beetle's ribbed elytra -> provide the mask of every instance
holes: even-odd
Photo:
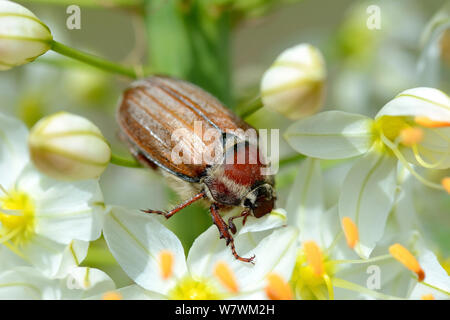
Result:
[[[232,220],[242,216],[245,222],[247,216],[252,214],[256,217],[262,217],[273,209],[275,200],[273,176],[261,174],[266,162],[260,158],[257,141],[250,141],[242,132],[253,128],[220,103],[217,99],[197,86],[184,81],[162,76],[153,76],[135,82],[123,93],[118,112],[118,121],[121,131],[121,135],[135,158],[142,164],[161,171],[168,179],[172,186],[187,200],[170,211],[144,210],[144,212],[162,214],[167,218],[194,202],[202,199],[209,203],[211,216],[220,233],[220,237],[225,239],[236,259],[249,263],[255,258],[242,258],[236,253],[233,238],[228,230],[235,234],[236,228]],[[212,163],[202,160],[206,158],[205,149],[197,147],[199,141],[207,145],[202,134],[209,130],[217,134],[223,147],[218,161]],[[183,162],[173,160],[173,151],[181,141],[173,137],[176,132],[182,132]],[[235,207],[243,207],[242,213],[229,219],[227,224],[218,213]],[[229,132],[233,132],[233,140],[229,140]],[[247,159],[243,164],[236,159]],[[195,129],[199,127],[202,129],[201,134]],[[254,161],[249,161],[255,153]]]

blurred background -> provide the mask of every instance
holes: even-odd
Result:
[[[404,89],[420,86],[432,86],[450,94],[450,32],[436,25],[443,12],[448,12],[448,1],[438,0],[357,1],[345,0],[300,0],[296,1],[248,0],[175,1],[171,0],[81,0],[16,1],[28,8],[50,27],[55,40],[71,46],[128,65],[136,65],[139,72],[151,72],[171,74],[196,83],[212,93],[238,113],[258,94],[261,76],[283,50],[300,43],[310,43],[319,48],[325,57],[328,75],[324,110],[336,109],[373,116],[388,101]],[[131,80],[107,73],[49,52],[32,63],[0,73],[0,111],[20,118],[30,127],[43,116],[63,110],[87,117],[97,125],[110,142],[115,153],[128,156],[127,152],[118,140],[115,113],[119,97]],[[100,180],[106,203],[139,209],[163,209],[177,203],[178,199],[158,174],[146,169],[133,169],[110,165]],[[429,239],[443,261],[450,256],[450,197],[417,186],[417,208]],[[208,212],[199,206],[192,206],[166,222],[181,240],[187,252],[193,240],[212,224]],[[110,274],[120,287],[130,282],[106,249],[104,241],[100,239],[91,245],[88,257],[83,264],[101,268]],[[340,164],[324,164],[326,180],[327,206],[336,203],[341,180],[349,166],[347,162]],[[259,128],[286,128],[291,121],[263,108],[245,120]],[[277,177],[278,207],[282,207],[299,162],[290,162],[282,168]],[[73,3],[81,7],[81,29],[68,30],[66,8]],[[366,26],[369,5],[380,7],[381,28],[371,30]],[[294,153],[283,141],[280,150],[282,159]]]

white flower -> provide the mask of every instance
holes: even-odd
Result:
[[[135,286],[119,290],[125,299],[138,296],[159,299],[205,299],[244,298],[250,299],[267,298],[263,290],[267,284],[267,274],[275,273],[285,279],[289,279],[295,257],[294,245],[297,234],[294,228],[283,227],[270,230],[276,226],[280,226],[285,220],[283,213],[277,211],[261,219],[249,218],[246,225],[239,230],[235,237],[236,248],[242,256],[256,255],[255,265],[237,261],[219,237],[217,228],[213,225],[196,239],[190,250],[186,261],[182,244],[174,234],[158,222],[156,217],[114,206],[106,216],[104,228],[104,235],[111,252],[129,277],[145,290],[140,289]]]
[[[403,193],[396,205],[394,215],[382,239],[373,250],[373,257],[369,259],[359,259],[357,254],[361,249],[361,240],[366,232],[370,232],[371,225],[363,225],[361,229],[357,228],[350,218],[340,219],[336,205],[325,212],[323,201],[323,183],[319,160],[307,158],[301,165],[298,174],[288,198],[287,208],[288,212],[288,225],[297,227],[300,231],[297,246],[298,250],[296,264],[290,281],[297,299],[399,299],[408,297],[408,289],[422,280],[420,284],[427,287],[430,283],[426,280],[436,273],[425,264],[414,263],[414,258],[409,257],[406,266],[416,273],[416,278],[397,260],[409,255],[402,251],[397,255],[395,260],[388,250],[395,242],[410,243],[411,236],[418,233],[410,231],[417,228],[417,220],[413,219],[411,205],[410,193]],[[442,288],[443,284],[438,285],[436,281],[430,284]],[[427,279],[421,279],[424,269]],[[372,276],[373,272],[378,273]]]
[[[52,272],[44,271],[44,273],[53,278],[64,278],[74,268],[79,266],[82,261],[86,258],[90,242],[78,240],[73,240],[68,244],[52,257]],[[30,263],[20,257],[13,252],[6,246],[0,246],[0,271],[10,270],[18,266],[30,266]],[[44,259],[46,258],[44,254]]]
[[[0,70],[6,70],[19,65],[25,64],[32,61],[50,49],[53,38],[48,27],[34,15],[31,11],[16,3],[8,1],[0,1],[0,13],[2,17],[0,21]]]
[[[100,236],[102,224],[103,201],[97,180],[87,180],[82,182],[70,183],[56,181],[41,174],[29,164],[27,149],[22,147],[26,145],[27,137],[27,132],[22,123],[6,116],[0,115],[0,134],[2,138],[0,144],[0,237],[1,251],[8,249],[21,259],[18,260],[34,265],[49,275],[56,276],[63,273],[62,269],[67,268],[62,266],[63,258],[68,245],[71,245],[73,240],[90,241],[96,239]],[[87,247],[80,251],[87,251]]]
[[[431,294],[432,299],[443,299],[447,300],[450,299],[450,277],[444,269],[439,263],[437,257],[429,250],[423,247],[418,256],[418,261],[426,275],[425,281],[413,283],[413,288],[408,298],[411,299],[427,299]]]
[[[364,116],[336,111],[324,112],[297,122],[287,129],[285,137],[291,146],[299,152],[309,156],[325,159],[335,159],[348,158],[361,155],[347,175],[339,201],[339,212],[341,219],[346,216],[354,221],[359,229],[365,229],[361,236],[361,256],[367,258],[377,242],[382,236],[387,217],[394,203],[398,160],[417,178],[426,185],[442,190],[443,186],[427,181],[414,170],[410,163],[429,168],[445,169],[450,167],[450,98],[439,90],[430,88],[415,88],[403,92],[383,107],[374,120]]]
[[[56,279],[50,278],[36,269],[31,267],[17,267],[10,270],[0,273],[0,300],[66,300],[85,299],[115,289],[115,284],[106,273],[100,270],[87,267],[78,267],[71,269],[69,273],[62,278]]]
[[[44,173],[56,179],[69,180],[78,180],[98,178],[108,165],[111,155],[110,147],[100,131],[95,125],[85,118],[65,112],[60,112],[42,119],[32,128],[29,138],[29,145],[31,157],[36,167]]]
[[[324,97],[324,90],[326,75],[325,64],[321,52],[316,48],[308,44],[301,44],[288,49],[279,55],[273,64],[264,74],[261,83],[261,94],[263,105],[268,108],[278,112],[292,119],[298,119],[302,117],[316,112],[322,105]]]

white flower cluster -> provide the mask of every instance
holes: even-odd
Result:
[[[333,299],[450,299],[450,279],[434,253],[427,249],[416,214],[413,187],[418,179],[425,186],[450,193],[450,178],[445,172],[450,168],[450,97],[437,89],[422,87],[403,91],[384,106],[374,118],[337,111],[328,111],[305,117],[318,111],[323,102],[326,73],[321,52],[309,45],[299,45],[282,53],[263,77],[261,84],[262,104],[296,121],[286,131],[285,138],[293,149],[306,156],[299,168],[284,209],[277,209],[259,219],[252,216],[236,223],[235,242],[242,256],[256,255],[255,264],[238,261],[220,238],[216,226],[211,226],[195,240],[186,257],[181,241],[157,217],[123,207],[105,204],[98,180],[111,159],[111,150],[100,130],[87,119],[67,113],[58,113],[40,120],[29,132],[19,120],[0,114],[0,299]],[[50,47],[52,39],[49,29],[24,7],[7,1],[0,1],[0,70],[23,64],[46,52]],[[104,271],[84,265],[90,243],[102,236],[106,240],[110,252],[134,284],[119,289]],[[339,160],[356,157],[344,166],[335,166],[324,175],[321,159]],[[440,184],[422,175],[421,169],[437,169],[444,173]],[[374,267],[381,276],[368,279],[368,267]]]
[[[256,265],[237,261],[223,242],[219,239],[216,227],[212,226],[195,240],[186,259],[180,240],[160,222],[159,218],[129,209],[104,204],[97,180],[66,182],[52,179],[36,170],[29,157],[26,147],[28,132],[19,120],[0,115],[0,134],[3,138],[0,147],[0,256],[0,299],[110,299],[274,299],[421,298],[431,294],[435,298],[448,298],[450,280],[434,254],[425,247],[417,231],[411,192],[406,186],[400,194],[393,191],[396,201],[388,209],[392,217],[389,223],[383,222],[380,231],[382,200],[390,198],[378,196],[376,187],[369,186],[378,176],[377,170],[372,170],[372,178],[360,171],[357,180],[366,180],[365,187],[371,190],[370,196],[364,194],[366,188],[356,189],[360,216],[353,216],[340,204],[325,209],[324,180],[319,160],[310,158],[302,163],[288,199],[286,210],[278,209],[260,219],[249,217],[245,225],[237,222],[238,232],[234,238],[243,255],[257,254]],[[112,279],[101,270],[80,265],[86,256],[89,242],[99,238],[102,233],[113,256],[135,284],[117,289]],[[366,288],[367,265],[378,265],[383,275],[378,291]],[[393,180],[387,179],[389,168],[381,174],[384,185],[378,192],[384,192]],[[369,197],[376,197],[378,204],[372,208],[364,203],[373,200]],[[414,279],[398,260],[418,275]],[[371,247],[374,231],[382,233]],[[405,186],[411,183],[409,176],[404,174]],[[353,207],[350,198],[344,201],[349,208]],[[347,175],[360,166],[357,162]],[[374,160],[380,166],[384,165],[382,160]],[[343,212],[348,220],[339,218]],[[410,251],[400,245],[395,243],[404,243]]]

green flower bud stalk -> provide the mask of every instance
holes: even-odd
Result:
[[[98,128],[88,120],[79,116],[64,112],[61,112],[41,119],[31,130],[28,143],[32,161],[39,170],[47,175],[59,180],[81,180],[94,178],[98,178],[106,168],[111,158],[111,151],[109,145]]]
[[[318,49],[308,44],[301,44],[288,49],[279,55],[273,64],[264,74],[261,83],[261,94],[263,105],[272,110],[278,112],[291,119],[295,120],[314,113],[318,111],[322,106],[325,94],[325,84],[326,74],[325,63],[321,53]]]
[[[53,38],[48,27],[41,21],[29,10],[16,3],[8,1],[0,1],[0,70],[7,70],[16,66],[22,65],[30,62],[46,52],[50,49]]]

